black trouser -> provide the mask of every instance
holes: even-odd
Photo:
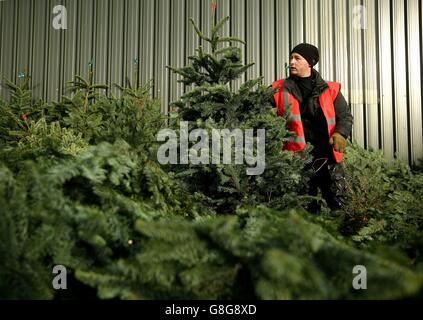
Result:
[[[345,172],[342,163],[337,163],[330,159],[329,160],[329,164],[326,159],[315,159],[313,163],[313,170],[315,173],[309,183],[309,194],[313,196],[317,196],[319,188],[322,191],[322,196],[326,201],[330,209],[334,210],[335,209],[345,208],[349,201],[349,195],[345,177]],[[319,206],[316,200],[310,205],[309,210],[315,212],[320,210],[320,204]]]

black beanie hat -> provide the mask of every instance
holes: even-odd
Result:
[[[299,44],[291,50],[291,54],[295,52],[296,53],[300,54],[312,67],[314,66],[318,63],[319,59],[319,53],[318,48],[310,44],[306,43],[302,43],[300,44]]]

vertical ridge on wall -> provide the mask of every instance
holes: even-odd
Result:
[[[77,22],[75,13],[77,9],[77,5],[76,1],[68,0],[65,3],[67,11],[67,29],[61,31],[63,34],[62,50],[63,58],[63,72],[62,79],[63,83],[61,84],[62,88],[62,94],[69,94],[68,90],[68,82],[73,80],[75,74],[76,66],[76,59],[75,55],[77,52],[76,38]]]
[[[366,12],[362,12],[364,21],[363,38],[364,74],[364,87],[365,109],[365,117],[366,121],[365,126],[365,139],[368,147],[371,147],[375,149],[379,149],[378,105],[377,96],[377,68],[376,46],[374,45],[376,42],[376,32],[375,21],[374,17],[378,14],[375,11],[375,3],[371,0],[364,0],[363,5]]]
[[[42,84],[43,92],[43,99],[54,98],[54,96],[49,91],[51,83],[49,71],[50,48],[52,44],[51,43],[51,36],[50,19],[46,19],[42,21],[44,33],[42,31],[44,44],[43,52],[44,51],[43,55],[40,60],[40,65],[43,69],[43,78],[41,81],[45,82]],[[43,9],[43,15],[49,17],[50,11],[50,0],[46,0],[46,5]]]
[[[352,15],[348,25],[349,33],[349,39],[348,39],[350,50],[350,64],[351,68],[350,77],[351,80],[350,85],[350,98],[351,110],[355,120],[353,135],[353,140],[363,146],[365,141],[364,136],[364,125],[363,110],[364,106],[363,101],[363,89],[362,91],[363,84],[362,80],[363,64],[363,59],[361,51],[362,45],[361,38],[362,34],[362,30],[360,27],[360,16],[361,12],[357,9],[360,5],[360,0],[350,0],[348,3],[348,10]]]
[[[161,111],[167,113],[169,100],[169,71],[166,67],[169,63],[169,46],[170,14],[170,4],[169,0],[155,1],[155,15],[154,19],[155,27],[155,34],[156,44],[154,53],[156,58],[154,77],[154,85],[155,97],[161,97]]]
[[[420,65],[421,59],[421,50],[419,36],[419,0],[409,0],[407,3],[407,8],[406,17],[408,17],[407,31],[408,48],[407,46],[408,55],[408,73],[407,71],[409,85],[408,89],[409,105],[410,141],[409,145],[410,157],[415,164],[417,162],[419,155],[422,156],[423,152],[423,140],[422,123],[418,121],[422,116],[421,76],[422,70],[415,67]]]
[[[320,63],[320,71],[323,78],[329,80],[334,81],[334,68],[333,66],[335,62],[332,58],[333,56],[333,52],[332,33],[333,28],[332,11],[332,0],[322,0],[320,3],[320,9],[318,17],[321,17],[321,31],[319,36],[320,42],[320,59],[323,63]]]
[[[15,16],[15,9],[16,3],[14,2],[8,1],[3,3],[3,9],[2,13],[3,15],[1,20],[2,24],[2,30],[3,34],[2,41],[4,41],[4,45],[1,45],[2,51],[1,50],[2,57],[1,61],[2,79],[6,78],[11,81],[17,81],[16,76],[13,68],[14,68],[15,59],[14,55],[14,48],[16,44],[15,39],[14,40],[16,30],[14,26]],[[5,97],[10,98],[10,96],[7,90],[5,90]]]
[[[97,64],[98,64],[95,58],[96,49],[94,44],[96,43],[97,32],[96,28],[97,24],[97,13],[96,8],[97,10],[96,1],[94,0],[91,1],[90,14],[88,17],[90,20],[88,23],[90,24],[91,32],[90,47],[90,51],[89,55],[93,64],[94,71],[93,78],[93,82],[97,84]]]
[[[185,12],[185,0],[172,0],[170,4],[171,4],[171,11],[173,14],[172,27],[170,33],[170,38],[171,42],[170,47],[170,58],[169,65],[173,67],[180,68],[184,66],[184,57],[185,32],[185,19],[186,21]],[[183,85],[177,81],[182,79],[182,77],[169,70],[170,76],[170,80],[169,84],[170,88],[170,98],[169,102],[177,101],[182,95]]]
[[[394,158],[393,119],[393,95],[391,85],[393,76],[392,74],[391,39],[390,9],[390,5],[389,1],[379,0],[379,7],[378,18],[379,22],[379,59],[381,68],[380,69],[381,112],[382,124],[381,131],[382,129],[382,148],[386,157],[391,158]]]
[[[4,43],[3,38],[3,24],[2,20],[3,14],[3,8],[4,2],[0,1],[0,45],[2,48]],[[2,90],[3,90],[1,83],[3,80],[3,74],[2,65],[3,57],[0,51],[0,97],[1,99],[4,95]]]
[[[393,42],[394,36],[392,31],[391,30],[390,36],[390,41],[391,45],[390,47],[391,53],[392,77],[390,80],[391,81],[392,99],[392,119],[393,121],[391,134],[393,135],[393,148],[394,154],[396,157],[397,153],[397,129],[396,125],[397,121],[396,122],[395,100],[396,102],[395,93],[395,69],[393,64],[394,62],[394,46]],[[394,10],[392,1],[390,0],[390,27],[393,31],[394,25]]]
[[[210,35],[212,28],[213,21],[212,20],[212,13],[211,2],[213,1],[207,0],[200,0],[201,6],[201,14],[199,26],[201,31],[206,35]],[[201,45],[203,46],[205,51],[211,51],[211,47],[209,43],[205,42],[204,41]]]
[[[334,5],[334,15],[335,19],[333,23],[334,29],[338,32],[335,32],[335,40],[334,44],[335,60],[334,62],[336,66],[335,70],[334,81],[341,82],[341,91],[347,101],[350,101],[349,80],[349,76],[348,67],[350,63],[350,53],[347,49],[346,51],[348,40],[346,36],[347,32],[347,20],[342,18],[346,16],[346,12],[347,0],[335,0]]]
[[[262,0],[263,9],[261,13],[262,28],[263,32],[260,46],[262,49],[261,53],[262,61],[262,74],[264,77],[264,84],[270,85],[274,81],[276,80],[275,75],[276,64],[275,57],[275,50],[276,44],[274,40],[275,28],[275,14],[269,14],[275,12],[275,5],[274,1],[266,0]]]
[[[197,34],[190,20],[191,17],[198,25],[200,21],[200,3],[196,0],[187,0],[186,6],[186,10],[187,14],[185,23],[186,37],[186,41],[185,50],[186,54],[184,62],[184,65],[189,63],[188,57],[194,55],[195,55],[195,51],[199,45],[199,39]]]
[[[304,22],[302,17],[304,17],[304,0],[290,0],[290,16],[292,17],[290,21],[290,48],[293,48],[296,44],[304,42]]]
[[[17,10],[17,21],[16,25],[17,29],[15,38],[17,42],[16,43],[16,66],[15,73],[23,72],[27,73],[29,72],[28,57],[28,53],[30,49],[29,45],[30,43],[30,23],[31,19],[23,18],[30,16],[30,5],[25,5],[27,0],[16,0]]]
[[[217,15],[217,21],[219,21],[226,17],[226,16],[230,16],[230,12],[231,0],[218,0],[216,1],[217,5],[216,11]],[[230,36],[230,32],[231,19],[228,24],[227,22],[220,30],[220,34],[223,36]],[[219,48],[221,48],[224,46],[220,43]],[[236,1],[238,0],[233,0]]]
[[[382,99],[381,94],[381,71],[382,67],[380,61],[380,37],[379,6],[379,0],[375,0],[375,33],[376,33],[375,37],[376,65],[376,76],[377,98],[377,103],[378,121],[377,125],[378,129],[378,148],[381,149],[382,147],[382,114],[381,103]]]
[[[125,71],[124,82],[127,76],[130,80],[131,84],[135,86],[138,81],[138,76],[134,73],[138,67],[139,61],[138,51],[139,53],[139,40],[138,36],[139,26],[139,22],[140,18],[138,14],[139,10],[139,0],[127,0],[125,10],[126,22],[124,26],[126,30],[124,34],[124,43],[123,47],[125,48],[123,65],[122,67]]]
[[[185,65],[189,64],[188,57],[196,54],[196,50],[199,45],[199,39],[197,34],[190,20],[191,17],[197,25],[200,23],[200,3],[196,0],[187,0],[186,7],[186,13],[187,15],[185,21],[185,29],[186,41],[184,51],[185,51],[184,64]],[[185,88],[185,90],[189,90],[193,87],[191,86]]]
[[[94,49],[93,55],[95,63],[95,79],[97,83],[109,84],[107,71],[108,69],[108,58],[110,41],[109,32],[108,33],[110,21],[109,18],[108,20],[110,7],[109,6],[109,1],[105,2],[101,0],[95,0],[94,7],[94,11],[96,16],[95,27],[94,25],[95,40],[93,41]]]
[[[12,68],[12,77],[13,81],[17,81],[18,79],[18,72],[17,59],[18,43],[19,27],[18,29],[19,23],[19,18],[18,14],[19,6],[19,2],[15,0],[15,5],[13,8],[13,15],[11,16],[12,20],[10,26],[13,26],[12,40],[11,45],[13,49],[12,50],[12,58],[13,62],[11,66]]]
[[[319,34],[318,22],[317,24],[319,14],[318,13],[318,2],[314,0],[304,0],[304,13],[305,11],[304,20],[304,39],[303,41],[314,45],[319,48]],[[323,46],[318,49],[321,52],[325,50]],[[319,69],[321,62],[315,67],[318,71]]]
[[[420,66],[420,70],[423,66],[423,4],[422,0],[419,0],[419,13],[420,35]],[[423,104],[423,72],[421,72],[421,90],[420,88],[421,97],[420,101],[421,101],[420,109],[422,108]],[[413,156],[414,157],[414,161],[420,160],[422,165],[423,165],[423,151]],[[423,124],[423,111],[421,111],[422,114],[420,118],[421,119],[417,118],[415,119],[416,123],[416,126]],[[423,133],[421,137],[422,139],[423,142]],[[416,138],[419,139],[419,137]]]
[[[291,47],[290,44],[290,9],[289,4],[290,0],[275,0],[275,16],[276,20],[275,24],[276,30],[275,29],[276,48],[275,52],[276,60],[275,80],[285,78],[285,63],[289,63],[289,55]]]
[[[140,5],[141,14],[140,19],[140,35],[138,36],[140,44],[140,49],[139,53],[140,59],[140,63],[141,83],[144,84],[154,79],[154,74],[155,70],[154,68],[156,60],[156,56],[154,53],[156,52],[155,43],[155,27],[156,23],[155,18],[155,2],[148,0],[141,0]],[[154,86],[152,89],[153,96],[156,94]]]
[[[124,59],[123,54],[124,40],[125,36],[123,31],[124,25],[123,21],[124,17],[124,8],[122,0],[111,0],[111,7],[109,7],[109,18],[111,15],[111,22],[109,26],[109,33],[110,41],[108,51],[109,49],[109,75],[108,79],[111,86],[112,87],[111,92],[116,95],[120,93],[118,89],[115,86],[115,84],[124,85],[125,83],[124,74],[125,68],[123,64]]]
[[[31,69],[30,71],[32,79],[33,95],[35,97],[41,98],[45,98],[44,90],[45,88],[45,76],[44,67],[45,65],[44,60],[46,47],[45,43],[46,39],[46,30],[48,21],[44,19],[35,18],[44,16],[47,9],[47,4],[45,1],[44,3],[36,5],[33,9],[34,22],[32,26],[33,30],[32,37],[32,42],[36,48],[34,48],[33,53],[31,59]]]
[[[246,8],[244,0],[231,0],[231,10],[232,14],[231,19],[231,33],[232,35],[246,41],[245,27],[246,19]],[[245,45],[240,43],[235,43],[235,46],[241,48],[242,56],[242,60],[245,65],[246,63],[246,46],[249,44]],[[235,80],[233,83],[233,88],[238,89],[243,82],[245,82],[246,77],[246,73],[241,76],[239,80]]]
[[[66,33],[61,30],[60,33],[59,54],[59,62],[58,79],[56,97],[59,102],[64,93],[65,95],[64,88],[65,88],[67,79],[64,79],[65,67],[65,63],[64,46]],[[62,1],[62,6],[63,4],[66,8],[67,1]]]
[[[79,75],[85,77],[86,73],[82,74],[80,71],[81,59],[82,51],[81,53],[82,48],[81,43],[81,29],[83,29],[83,26],[81,22],[81,18],[80,13],[82,9],[81,8],[81,0],[74,0],[76,7],[74,12],[75,12],[74,16],[75,20],[74,22],[74,26],[75,34],[74,32],[75,41],[74,43],[75,47],[75,51],[76,57],[74,54],[75,63],[73,66],[73,75]]]
[[[393,12],[395,13],[393,16],[393,49],[394,85],[395,107],[395,119],[396,121],[395,126],[397,129],[396,141],[397,151],[401,160],[408,161],[408,141],[407,108],[406,75],[405,64],[406,66],[405,39],[404,2],[401,0],[393,0]]]
[[[59,98],[60,94],[59,89],[59,84],[60,80],[59,76],[60,64],[60,56],[61,30],[57,30],[52,27],[52,23],[47,20],[46,26],[48,30],[47,35],[49,44],[47,48],[48,53],[45,61],[46,71],[48,78],[46,93],[46,97],[50,97],[55,100]],[[47,9],[48,15],[52,14],[52,10],[55,6],[60,4],[60,0],[50,0]]]
[[[342,83],[342,92],[350,105],[354,116],[353,139],[362,146],[383,149],[385,156],[392,159],[397,152],[399,158],[412,163],[423,157],[422,106],[423,76],[422,72],[423,54],[423,0],[291,0],[45,0],[0,0],[0,76],[18,82],[18,72],[28,71],[32,78],[33,95],[35,99],[55,100],[67,93],[67,82],[73,80],[75,73],[87,78],[90,61],[94,64],[95,82],[105,83],[112,87],[111,93],[120,94],[113,84],[125,85],[126,75],[134,82],[138,80],[143,83],[153,80],[152,95],[160,99],[162,112],[167,112],[170,102],[179,98],[187,88],[177,82],[179,77],[169,72],[167,65],[181,67],[189,63],[187,57],[194,54],[200,42],[188,19],[192,16],[207,35],[212,27],[212,1],[217,3],[217,21],[230,14],[231,20],[222,30],[222,34],[238,37],[246,41],[248,45],[234,44],[241,47],[244,63],[255,62],[255,66],[231,85],[234,90],[248,79],[264,76],[264,83],[268,84],[286,75],[284,68],[289,59],[290,48],[301,42],[311,42],[320,48],[321,58],[317,68],[325,79]],[[54,5],[64,5],[67,11],[67,30],[57,30],[52,27]],[[139,59],[140,74],[134,80],[135,59]],[[0,89],[0,97],[8,99],[7,91],[4,87]],[[209,44],[203,44],[208,51]]]
[[[260,66],[260,45],[260,30],[261,30],[260,26],[259,5],[260,5],[259,0],[248,0],[246,4],[246,19],[248,22],[246,25],[246,32],[245,36],[246,46],[246,62],[247,64],[252,62],[256,63],[252,67],[248,69],[246,75],[247,79],[255,78],[261,73]]]

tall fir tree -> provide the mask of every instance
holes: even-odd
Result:
[[[191,18],[192,25],[201,41],[195,55],[188,57],[192,64],[181,68],[169,67],[176,73],[182,76],[181,83],[191,88],[180,100],[172,104],[174,112],[170,115],[172,127],[177,131],[182,121],[189,122],[189,130],[204,129],[212,140],[213,130],[227,130],[227,135],[241,133],[241,145],[235,143],[222,131],[218,142],[222,145],[229,140],[231,144],[229,161],[224,161],[224,150],[219,150],[217,160],[214,164],[210,159],[216,159],[211,140],[198,142],[209,146],[209,160],[198,165],[188,161],[189,165],[169,167],[169,170],[174,170],[192,193],[204,196],[218,213],[233,213],[237,207],[245,205],[264,204],[276,208],[283,208],[301,205],[303,199],[299,195],[305,188],[307,174],[303,168],[309,160],[308,149],[298,154],[282,151],[282,140],[291,134],[285,128],[286,118],[276,117],[276,111],[271,105],[271,99],[275,90],[263,84],[262,77],[250,80],[241,85],[239,89],[235,89],[234,81],[240,78],[254,63],[243,65],[241,49],[231,44],[245,42],[237,38],[220,36],[219,32],[230,18],[226,17],[213,25],[210,36],[205,35]],[[248,130],[254,130],[253,145],[257,147],[255,155],[259,156],[259,144],[264,144],[263,171],[256,175],[249,175],[247,171],[252,159],[247,157],[246,142]],[[189,161],[200,155],[194,147],[189,153]],[[211,52],[206,52],[203,46],[204,42],[210,43]],[[259,130],[265,130],[265,137],[259,138]],[[193,139],[188,146],[193,147],[197,140]],[[253,167],[258,165],[259,157]]]

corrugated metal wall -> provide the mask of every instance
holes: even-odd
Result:
[[[422,0],[217,0],[218,18],[231,15],[231,23],[225,27],[224,32],[247,40],[247,46],[243,47],[245,60],[256,64],[237,85],[247,78],[263,75],[267,84],[284,75],[284,64],[288,61],[289,49],[303,40],[317,45],[321,51],[321,61],[317,67],[325,79],[339,81],[343,84],[342,91],[350,104],[355,118],[353,139],[365,147],[382,148],[389,159],[397,152],[401,159],[411,162],[423,157],[422,106],[423,25],[422,20]],[[183,66],[198,44],[198,40],[188,20],[192,16],[206,32],[210,31],[212,12],[210,0],[0,0],[0,76],[16,81],[19,73],[26,70],[32,75],[35,97],[57,100],[65,90],[67,81],[72,80],[74,74],[87,75],[89,61],[94,63],[97,82],[123,84],[126,75],[131,77],[136,59],[141,63],[140,80],[144,82],[154,78],[153,95],[161,98],[163,111],[167,111],[168,102],[177,99],[185,89],[176,82],[177,78],[166,69],[166,65]],[[63,4],[67,10],[67,30],[56,30],[51,26],[54,18],[53,7]],[[7,97],[4,87],[0,96]]]

